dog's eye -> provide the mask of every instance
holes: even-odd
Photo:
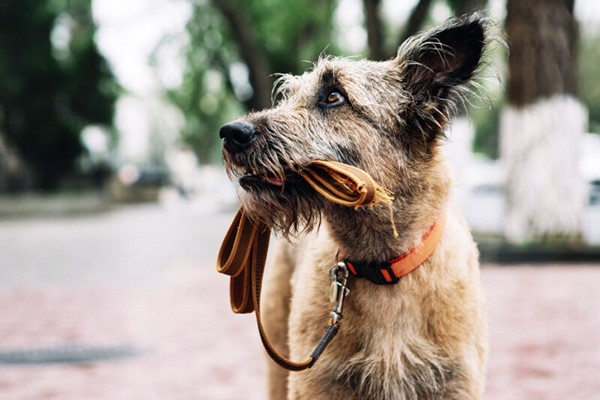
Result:
[[[329,93],[326,97],[324,102],[328,107],[338,106],[344,103],[345,101],[345,97],[338,91],[334,90]]]

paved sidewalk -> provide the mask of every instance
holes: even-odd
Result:
[[[170,282],[167,288],[125,289],[106,289],[87,287],[20,289],[3,290],[0,294],[0,306],[4,311],[0,320],[0,342],[2,348],[18,348],[47,347],[68,343],[107,346],[132,346],[143,351],[140,355],[120,360],[80,364],[28,365],[0,366],[0,400],[61,400],[104,399],[108,400],[177,399],[263,399],[263,383],[264,365],[252,319],[247,317],[236,318],[230,315],[226,298],[227,284],[214,279],[202,281],[200,274],[181,270],[186,282]],[[251,366],[242,371],[251,371],[252,375],[237,373],[239,364]]]
[[[562,265],[558,266],[512,267],[484,267],[483,278],[487,293],[490,315],[491,352],[489,361],[487,389],[485,399],[494,400],[600,400],[600,265],[590,266]]]
[[[265,400],[265,364],[253,317],[233,315],[228,306],[228,280],[214,271],[216,250],[232,216],[169,212],[152,207],[111,212],[82,218],[0,222],[0,350],[70,345],[129,346],[141,350],[139,355],[118,360],[76,364],[0,365],[0,400],[188,400]],[[600,266],[561,265],[550,267],[510,267],[484,266],[483,275],[490,307],[491,347],[486,400],[598,400],[600,394]]]

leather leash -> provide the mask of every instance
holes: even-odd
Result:
[[[343,265],[334,266],[331,273],[335,288],[335,304],[331,319],[321,340],[307,359],[301,362],[293,362],[278,352],[269,340],[262,323],[260,312],[260,302],[262,282],[270,235],[270,227],[260,221],[251,220],[244,209],[240,208],[227,232],[218,254],[217,265],[218,272],[230,275],[230,302],[233,313],[249,313],[254,311],[261,340],[265,349],[271,358],[280,366],[291,371],[299,371],[312,367],[339,329],[343,299],[348,290],[345,285],[345,277],[341,276],[342,282],[335,276]],[[380,186],[365,172],[355,167],[332,161],[315,161],[299,173],[307,183],[328,200],[343,206],[358,208],[366,205],[371,206],[381,203],[391,206],[393,198],[390,192]]]
[[[390,192],[380,186],[364,170],[341,163],[330,161],[313,161],[309,167],[301,171],[300,174],[312,188],[329,201],[344,206],[358,208],[365,205],[372,206],[377,203],[381,202],[390,206],[393,202],[393,198]]]

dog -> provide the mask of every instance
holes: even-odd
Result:
[[[381,62],[323,56],[302,76],[283,75],[277,80],[275,92],[280,101],[273,108],[251,113],[221,127],[224,163],[228,174],[240,182],[240,201],[250,217],[273,227],[283,238],[269,264],[263,294],[262,311],[269,338],[282,353],[293,359],[304,358],[321,338],[330,308],[330,268],[342,259],[353,270],[348,279],[342,328],[314,367],[301,372],[289,372],[269,362],[269,395],[272,400],[342,400],[359,399],[450,400],[481,399],[484,387],[487,346],[487,326],[485,302],[480,280],[478,251],[465,221],[451,204],[452,179],[441,148],[445,138],[445,128],[462,101],[471,93],[485,61],[486,51],[492,39],[490,21],[478,13],[450,20],[441,26],[410,38],[401,45],[395,58]],[[314,191],[301,177],[301,170],[315,160],[336,161],[360,168],[394,195],[391,209],[383,204],[355,209],[329,202]],[[425,240],[434,229],[439,235],[439,240],[416,269],[401,277],[390,277],[390,264],[423,248]]]

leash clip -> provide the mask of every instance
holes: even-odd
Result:
[[[332,325],[337,325],[341,320],[343,316],[342,313],[343,305],[345,297],[349,294],[350,290],[347,286],[347,279],[349,275],[348,267],[344,261],[340,261],[330,269],[330,277],[332,282],[330,289],[330,301],[334,304],[330,313],[332,321]]]

